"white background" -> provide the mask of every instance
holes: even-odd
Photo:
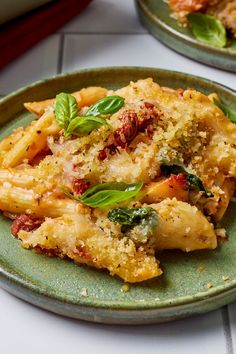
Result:
[[[234,347],[236,352],[236,304],[224,308],[206,315],[167,324],[134,327],[99,325],[63,318],[34,307],[17,299],[0,289],[0,354],[24,354],[53,353],[62,354],[66,353],[129,354],[153,353],[158,354],[190,354],[208,353],[221,354],[232,354]],[[4,69],[0,75],[0,94],[4,95],[20,87],[39,79],[45,78],[63,71],[71,71],[89,67],[121,65],[133,65],[157,67],[187,72],[208,78],[236,89],[236,75],[212,68],[192,61],[172,51],[157,41],[139,24],[132,0],[94,0],[85,11],[57,33],[47,38]]]

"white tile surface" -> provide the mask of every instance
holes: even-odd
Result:
[[[231,333],[233,344],[233,349],[235,354],[236,352],[236,303],[229,305],[229,313],[231,328]]]
[[[181,56],[165,46],[148,34],[136,35],[90,35],[80,34],[78,35],[66,35],[65,40],[64,52],[63,71],[70,71],[77,70],[88,67],[124,65],[145,66],[164,68],[174,70],[181,71],[197,75],[217,81],[225,85],[236,89],[236,83],[235,74],[214,69]]]
[[[93,0],[87,8],[79,15],[63,28],[59,31],[68,32],[104,32],[110,32],[114,33],[118,32],[127,33],[144,33],[148,31],[140,25],[135,11],[134,4],[134,0]]]
[[[63,318],[33,307],[23,302],[0,290],[0,301],[1,317],[0,331],[0,353],[9,354],[21,353],[28,354],[47,354],[52,353],[63,354],[72,352],[90,354],[94,353],[99,354],[124,354],[128,353],[133,354],[199,354],[199,350],[203,353],[226,354],[226,347],[222,327],[221,315],[219,311],[203,316],[167,324],[148,326],[108,326],[94,324]]]
[[[51,76],[57,73],[57,63],[59,52],[59,35],[55,34],[42,41],[13,62],[2,70],[0,76],[0,94],[6,94],[32,82]]]

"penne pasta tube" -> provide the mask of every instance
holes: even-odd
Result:
[[[78,107],[80,108],[84,106],[89,106],[95,103],[107,95],[107,89],[100,87],[87,87],[89,88],[84,88],[79,91],[80,95],[80,100],[76,101],[78,102]]]
[[[35,192],[41,194],[59,187],[57,178],[60,174],[60,170],[57,164],[51,164],[48,160],[43,164],[39,165],[35,167],[28,165],[23,165],[19,168],[10,168],[4,169],[0,168],[0,185],[6,186],[10,184],[11,186],[15,187],[19,187],[28,189],[32,189]]]
[[[0,151],[9,151],[13,146],[15,144],[23,137],[24,133],[24,129],[23,128],[19,128],[14,131],[13,131],[11,135],[5,138],[1,141],[0,142]]]
[[[51,134],[55,134],[60,131],[60,127],[55,121],[53,112],[52,110],[47,112],[37,121],[33,121],[29,127],[29,128],[24,131],[24,136],[18,141],[16,143],[11,150],[8,151],[3,159],[2,164],[3,167],[13,167],[21,163],[23,159],[27,159],[31,160],[39,152],[45,148],[47,144],[47,135]]]
[[[79,109],[84,106],[88,106],[95,103],[96,102],[100,99],[106,96],[107,92],[108,91],[104,88],[100,87],[87,87],[89,88],[80,89],[82,90],[72,93],[72,94],[76,99],[78,106]],[[25,108],[31,112],[39,116],[40,117],[44,113],[46,108],[53,105],[55,101],[54,97],[53,99],[49,99],[41,101],[35,102],[28,102],[24,104]]]
[[[217,241],[213,226],[201,212],[195,207],[185,202],[179,201],[174,198],[172,199],[166,199],[159,203],[149,205],[157,211],[159,219],[159,223],[156,238],[156,246],[157,250],[178,249],[188,252],[199,249],[214,249],[217,245]]]
[[[41,217],[58,217],[64,214],[71,214],[84,213],[88,211],[88,208],[81,204],[68,198],[58,198],[47,196],[42,197],[40,194],[35,193],[31,190],[24,189],[19,187],[5,186],[6,187],[0,186],[0,209],[6,211],[13,213],[21,214],[26,213],[33,213]]]
[[[21,187],[22,188],[26,188],[31,189],[29,188],[36,186],[34,185],[39,182],[37,176],[34,176],[35,169],[27,169],[20,171],[21,170],[7,169],[0,169],[0,184],[7,185],[5,184],[10,184],[13,186]]]
[[[10,185],[6,185],[4,186],[0,186],[0,209],[6,211],[14,213],[20,213],[18,214],[25,213],[27,209],[28,211],[29,209],[33,211],[35,211],[36,210],[38,206],[38,202],[36,198],[36,194],[31,190],[29,190],[17,187],[13,187]]]
[[[39,200],[38,206],[36,210],[36,214],[40,216],[45,216],[54,218],[57,217],[61,216],[65,214],[81,214],[88,213],[89,209],[89,208],[75,201],[68,198],[58,199],[60,198],[52,198],[46,197]]]

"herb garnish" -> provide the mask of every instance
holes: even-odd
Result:
[[[192,13],[187,16],[193,33],[196,38],[201,41],[209,44],[213,46],[222,48],[226,46],[227,40],[226,34],[226,30],[222,22],[218,19],[214,17],[205,14],[197,13]]]
[[[99,128],[104,125],[110,126],[105,119],[99,117],[91,116],[87,116],[83,117],[77,117],[72,120],[71,121],[65,131],[64,135],[67,136],[71,135],[73,132],[88,133],[89,133],[94,130]]]
[[[123,107],[125,101],[123,97],[119,96],[108,96],[98,101],[98,102],[88,109],[86,115],[93,115],[91,116],[103,115],[112,114],[116,112]]]
[[[69,94],[65,93],[61,93],[56,96],[55,105],[55,113],[56,119],[60,127],[67,128],[67,127],[71,120],[73,120],[76,116],[77,118],[78,112],[77,103],[75,97]]]
[[[184,174],[187,182],[190,189],[199,189],[199,190],[204,192],[207,198],[211,197],[214,195],[212,193],[205,188],[200,178],[197,176],[193,174],[187,172],[185,168],[183,166],[175,164],[171,165],[166,164],[162,164],[161,166],[161,170],[164,175],[167,176],[171,176],[169,175],[174,174],[176,175],[182,173]]]
[[[128,184],[121,182],[110,182],[98,184],[90,188],[78,198],[68,192],[63,190],[66,195],[72,199],[76,200],[85,204],[93,208],[104,207],[112,206],[132,198],[136,196],[141,189],[144,183],[138,183]]]
[[[134,226],[140,223],[141,220],[151,213],[154,209],[150,207],[147,207],[143,208],[116,208],[110,211],[109,210],[108,216],[109,220],[118,223],[122,225]]]
[[[64,130],[64,135],[67,136],[71,135],[73,133],[89,133],[94,130],[104,125],[110,126],[109,125],[105,118],[98,117],[98,115],[105,115],[112,114],[118,111],[124,104],[124,98],[117,96],[109,96],[102,99],[88,109],[85,116],[78,116],[78,111],[76,99],[72,95],[65,93],[61,93],[56,96],[55,109],[55,116],[58,123]]]

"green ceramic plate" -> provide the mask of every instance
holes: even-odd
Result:
[[[181,27],[176,20],[171,17],[171,12],[166,1],[162,0],[136,0],[136,7],[141,21],[154,36],[166,45],[178,52],[193,59],[207,64],[216,67],[231,71],[236,72],[236,40],[230,42],[227,48],[215,48],[199,41],[195,39],[190,29],[188,28]]]
[[[224,220],[230,240],[221,245],[214,251],[194,252],[190,254],[179,252],[166,252],[159,255],[164,275],[154,280],[131,286],[127,293],[120,292],[124,283],[118,278],[109,276],[106,271],[100,271],[84,266],[78,266],[70,261],[47,257],[22,248],[19,241],[12,236],[9,231],[10,222],[1,215],[0,220],[1,229],[0,238],[0,278],[1,286],[18,297],[38,306],[56,313],[76,318],[98,322],[126,324],[139,324],[160,322],[209,311],[236,300],[236,269],[234,265],[236,256],[236,205],[231,205]],[[130,80],[151,77],[162,85],[177,88],[193,87],[205,93],[216,92],[223,100],[227,104],[236,110],[236,93],[229,89],[213,82],[197,77],[176,72],[147,68],[123,67],[121,68],[111,68],[91,69],[69,74],[64,74],[32,85],[17,91],[0,101],[0,119],[2,126],[0,133],[0,138],[6,136],[16,127],[28,124],[34,117],[23,109],[23,102],[54,97],[58,92],[65,91],[71,92],[90,85],[100,85],[109,88],[117,88],[128,84]],[[83,288],[87,288],[88,296],[82,296]],[[229,276],[229,280],[223,281],[222,276]],[[214,286],[210,289],[206,288],[208,283]],[[205,271],[199,271],[199,267],[205,267]]]

